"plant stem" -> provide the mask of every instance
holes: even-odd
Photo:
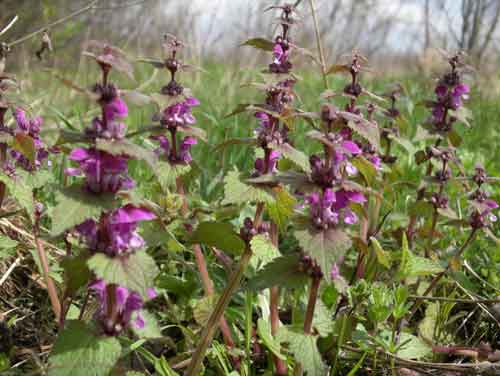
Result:
[[[278,331],[280,322],[279,317],[279,288],[276,286],[270,288],[270,314],[271,330],[272,336],[276,336]],[[276,371],[275,375],[280,376],[286,376],[288,373],[287,365],[283,360],[273,355]],[[279,247],[278,226],[273,222],[271,222],[270,236],[272,244],[277,248]]]
[[[309,0],[309,2],[313,19],[317,46],[319,54],[321,66],[324,85],[326,90],[329,88],[327,76],[326,63],[322,43],[321,38],[321,34],[319,29],[319,25],[316,12],[315,0]]]
[[[451,259],[444,270],[435,276],[431,283],[421,297],[417,299],[410,310],[408,321],[409,322],[416,312],[422,303],[424,299],[435,287],[442,278],[449,270],[451,267]],[[467,239],[454,257],[460,257],[476,235],[477,229],[473,229],[470,233]]]
[[[61,306],[55,285],[50,275],[50,271],[47,257],[43,246],[39,238],[39,224],[37,218],[34,225],[34,240],[42,269],[42,273],[46,284],[48,293],[56,320],[56,322],[60,323],[61,311]]]
[[[194,243],[193,247],[196,263],[202,282],[204,290],[206,296],[212,296],[214,293],[214,288],[213,283],[208,272],[207,264],[200,245]],[[219,324],[222,332],[225,344],[232,349],[235,343],[232,337],[230,329],[226,319],[222,316]],[[182,181],[179,176],[176,180],[177,192],[182,198],[182,203],[181,212],[184,216],[187,215],[189,210]]]
[[[315,308],[318,295],[319,287],[321,282],[321,278],[317,277],[313,277],[311,287],[309,293],[308,305],[307,305],[305,318],[304,321],[304,334],[311,334],[312,326],[314,315]]]
[[[217,325],[222,317],[225,310],[229,304],[232,296],[239,286],[245,270],[251,258],[252,254],[250,246],[248,245],[243,253],[236,269],[231,276],[227,286],[223,291],[202,333],[200,342],[199,342],[185,375],[188,376],[197,376],[200,374],[200,370],[206,351],[210,344],[215,334],[217,327]]]

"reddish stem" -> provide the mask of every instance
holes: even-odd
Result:
[[[194,244],[193,249],[195,256],[196,263],[202,282],[204,290],[206,296],[210,296],[214,294],[213,282],[210,277],[208,271],[207,264],[200,245],[198,244]],[[233,348],[235,344],[228,324],[224,316],[222,316],[220,320],[219,324],[223,337],[225,343],[229,348]],[[182,203],[181,212],[184,216],[187,215],[189,210],[183,183],[179,176],[176,180],[177,192],[182,198]]]

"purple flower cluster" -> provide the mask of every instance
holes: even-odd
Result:
[[[75,148],[68,157],[79,166],[66,169],[67,176],[78,176],[83,175],[85,179],[84,188],[91,194],[115,193],[119,191],[131,189],[135,183],[128,175],[128,157],[124,155],[114,155],[97,148],[95,139],[123,139],[127,126],[122,122],[128,114],[128,107],[119,95],[119,91],[115,85],[107,81],[112,66],[126,73],[131,72],[120,50],[101,42],[95,42],[93,46],[101,46],[104,50],[99,54],[90,54],[97,62],[101,68],[103,76],[102,83],[96,84],[93,91],[97,96],[97,102],[101,108],[101,116],[93,119],[91,126],[84,131],[92,146],[85,148]],[[89,219],[74,228],[91,253],[103,253],[107,256],[125,258],[145,246],[144,241],[137,231],[138,222],[153,220],[156,216],[147,209],[129,204],[120,208],[101,213],[99,221]],[[116,335],[131,326],[142,328],[145,324],[139,312],[144,304],[144,298],[138,293],[117,284],[110,284],[101,279],[97,279],[89,287],[95,294],[100,303],[100,308],[95,314],[105,334]],[[154,296],[152,289],[149,298]]]
[[[476,190],[469,195],[469,198],[472,210],[470,217],[470,224],[473,229],[478,229],[490,226],[493,223],[497,221],[497,217],[492,211],[499,208],[499,204],[490,198],[490,194],[483,188],[483,184],[487,181],[487,175],[485,169],[480,165],[475,166],[475,173],[471,179],[477,184]]]
[[[292,64],[289,60],[290,51],[291,47],[289,42],[287,38],[283,38],[282,36],[278,36],[275,40],[275,44],[273,50],[273,62],[269,66],[269,70],[273,73],[289,73],[292,68]]]
[[[85,176],[85,186],[90,192],[97,193],[115,193],[121,190],[127,190],[133,188],[135,184],[133,180],[127,175],[128,167],[127,162],[128,158],[124,156],[116,156],[92,147],[90,148],[78,148],[73,150],[70,154],[69,159],[79,164],[79,168],[67,168],[65,172],[69,176]]]
[[[105,333],[112,336],[120,333],[125,329],[131,326],[140,329],[144,328],[145,322],[140,312],[144,305],[144,301],[139,294],[121,286],[113,286],[113,289],[101,279],[97,279],[88,287],[94,291],[100,303],[96,315],[102,322],[102,326]],[[148,298],[153,299],[156,295],[155,290],[151,289],[148,292]]]
[[[169,83],[161,89],[160,95],[166,97],[171,104],[162,109],[160,113],[155,116],[155,120],[159,120],[161,126],[169,132],[168,136],[163,135],[157,136],[153,136],[152,139],[159,142],[159,146],[155,151],[160,158],[172,164],[188,164],[192,162],[192,157],[190,151],[192,146],[197,144],[197,139],[193,136],[187,136],[181,139],[177,135],[179,131],[194,130],[191,126],[196,123],[196,119],[191,110],[200,104],[199,100],[192,96],[187,96],[183,94],[185,90],[175,79],[176,74],[183,65],[176,56],[183,43],[174,38],[164,45],[165,50],[170,51],[170,55],[160,66],[168,69],[171,75],[171,79]]]
[[[192,108],[200,104],[199,100],[193,97],[189,97],[184,100],[180,102],[171,105],[167,107],[162,111],[162,115],[160,121],[161,124],[168,129],[186,126],[187,125],[191,125],[196,123],[196,119],[192,113]]]
[[[138,222],[145,221],[149,221],[155,219],[155,215],[147,209],[131,205],[127,205],[123,207],[108,213],[103,213],[99,222],[89,219],[76,227],[77,231],[84,240],[88,248],[93,252],[102,252],[112,257],[124,255],[132,253],[146,245],[143,239],[137,232],[137,228]]]
[[[449,132],[452,128],[453,124],[457,121],[456,117],[451,115],[449,111],[456,111],[463,106],[463,102],[469,98],[470,89],[468,85],[462,82],[461,72],[457,69],[462,65],[460,55],[454,55],[449,61],[451,67],[451,71],[443,76],[438,82],[435,91],[436,99],[427,103],[431,110],[431,116],[428,122],[431,126],[432,131],[440,133]]]
[[[327,187],[322,193],[314,192],[306,197],[306,202],[309,206],[309,212],[313,225],[318,229],[325,230],[329,228],[334,227],[342,223],[348,225],[352,225],[358,222],[358,217],[348,206],[353,203],[362,203],[366,202],[365,196],[361,193],[353,191],[347,191],[342,189],[335,191]]]
[[[126,126],[122,121],[128,114],[128,108],[125,102],[120,98],[118,89],[112,84],[103,85],[97,84],[92,91],[99,97],[98,101],[102,109],[102,115],[93,119],[90,126],[86,128],[85,133],[92,139],[98,138],[111,139],[121,139],[125,136]]]
[[[24,110],[17,108],[13,113],[16,124],[16,126],[13,130],[13,135],[26,135],[32,138],[34,146],[34,162],[30,161],[27,157],[20,152],[16,150],[11,149],[10,152],[11,157],[15,160],[16,165],[21,167],[27,171],[32,171],[37,170],[42,166],[43,161],[47,160],[49,153],[40,138],[40,133],[43,120],[41,117],[28,118]],[[48,162],[50,166],[50,161],[48,161]]]

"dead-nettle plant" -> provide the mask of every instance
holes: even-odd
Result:
[[[90,90],[80,89],[99,106],[99,115],[92,119],[81,134],[73,134],[70,141],[67,135],[62,134],[58,145],[68,145],[75,142],[87,145],[73,148],[69,154],[69,159],[75,165],[64,170],[67,176],[74,177],[75,183],[59,191],[52,224],[52,235],[71,237],[75,243],[65,261],[65,284],[63,294],[61,323],[64,327],[52,352],[50,363],[55,369],[67,367],[66,353],[79,347],[83,341],[92,341],[103,347],[105,363],[95,365],[100,373],[106,374],[113,368],[120,355],[120,342],[114,337],[130,330],[140,331],[152,323],[143,312],[145,302],[155,297],[154,279],[158,272],[155,262],[144,250],[145,242],[138,232],[138,223],[155,219],[156,215],[142,203],[131,202],[126,193],[135,187],[135,182],[128,174],[128,159],[141,156],[147,159],[148,152],[127,141],[125,120],[128,114],[128,108],[122,97],[121,91],[111,80],[113,70],[133,77],[133,70],[123,51],[104,42],[88,41],[83,54],[96,62],[101,72],[101,79]],[[98,306],[90,322],[65,319],[73,297],[79,288],[84,286],[88,288],[87,297],[80,310],[80,318],[85,316],[90,295],[96,298]],[[70,343],[75,336],[80,336],[78,341]]]
[[[245,376],[269,371],[277,375],[341,375],[368,365],[376,371],[382,361],[396,375],[397,367],[433,368],[433,363],[417,361],[436,353],[455,354],[463,350],[494,362],[498,355],[488,343],[469,348],[449,344],[451,336],[439,336],[435,311],[421,309],[426,299],[455,299],[439,296],[478,236],[484,234],[498,242],[492,230],[498,205],[491,197],[491,185],[497,181],[479,164],[469,173],[460,160],[460,124],[469,125],[470,113],[465,107],[471,91],[465,80],[469,70],[463,54],[448,55],[449,70],[437,81],[432,99],[422,102],[428,115],[412,134],[404,107],[410,100],[404,85],[391,85],[380,95],[373,94],[365,75],[367,60],[357,51],[327,68],[316,16],[315,1],[309,1],[317,31],[318,56],[294,44],[294,33],[301,22],[296,4],[272,5],[264,12],[276,12],[278,28],[272,40],[254,37],[241,44],[267,52],[270,62],[244,90],[254,88],[263,95],[253,103],[240,104],[228,116],[245,125],[251,120],[247,138],[227,139],[212,148],[214,153],[234,145],[247,147],[253,163],[250,171],[229,170],[220,186],[222,199],[207,203],[196,189],[197,175],[204,172],[203,159],[194,158],[199,141],[208,141],[196,111],[203,105],[184,85],[183,73],[194,68],[181,60],[185,43],[170,34],[164,36],[161,59],[141,58],[136,62],[152,65],[160,74],[157,91],[146,95],[116,85],[118,74],[125,74],[134,83],[134,69],[125,52],[102,41],[86,41],[83,54],[99,67],[99,82],[85,89],[53,72],[53,76],[94,105],[79,128],[61,113],[57,139],[49,146],[44,143],[41,117],[34,116],[31,107],[18,100],[17,81],[3,71],[10,44],[0,44],[0,220],[26,212],[26,221],[32,224],[31,238],[38,256],[59,333],[49,358],[48,375],[106,375],[126,372],[138,353],[158,375],[174,376],[182,368],[188,376],[202,375],[202,366],[229,373],[231,368]],[[314,108],[299,109],[301,81],[294,66],[300,55],[320,67],[325,90],[312,101]],[[143,345],[147,339],[177,337],[180,331],[185,339],[175,343],[175,356],[168,360]],[[128,103],[153,106],[152,125],[130,124]],[[63,243],[60,279],[55,279],[45,247]],[[42,60],[53,47],[47,32],[41,28],[42,44],[36,55]],[[404,164],[424,168],[417,178],[406,176]],[[58,184],[53,167],[60,159],[64,177]],[[11,211],[13,197],[22,209]],[[306,142],[295,136],[300,128]],[[329,80],[332,74],[340,74],[338,81]],[[215,336],[220,328],[223,345]],[[299,150],[305,143],[311,154]],[[156,316],[168,325],[160,328]]]

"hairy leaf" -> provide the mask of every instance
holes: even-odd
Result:
[[[268,146],[273,149],[280,152],[284,157],[290,160],[299,167],[305,172],[310,173],[310,168],[309,159],[306,154],[294,148],[287,143],[281,144],[276,144],[272,143]]]
[[[415,336],[408,333],[402,332],[400,338],[400,343],[404,343],[402,347],[398,349],[397,354],[400,357],[406,359],[419,359],[423,358],[432,353],[432,349],[421,339]]]
[[[146,310],[142,310],[139,312],[135,313],[135,317],[132,318],[133,321],[137,315],[140,314],[144,321],[145,325],[143,328],[137,328],[132,325],[132,330],[137,337],[143,339],[154,339],[162,337],[161,330],[158,322],[153,314]]]
[[[261,318],[257,321],[257,331],[258,335],[265,347],[270,351],[277,357],[283,360],[286,360],[286,358],[281,352],[281,347],[279,341],[272,337],[271,330],[271,326],[269,322]]]
[[[327,370],[317,346],[317,337],[292,330],[286,330],[285,342],[288,342],[290,351],[294,356],[297,362],[301,364],[307,376],[323,376],[326,374]]]
[[[263,38],[252,38],[242,43],[241,46],[250,46],[261,50],[268,51],[273,51],[274,47],[274,42],[270,40]]]
[[[369,122],[366,120],[351,120],[347,122],[347,126],[360,136],[364,138],[374,146],[378,150],[380,150],[380,135],[378,127],[376,123]]]
[[[49,359],[50,366],[48,376],[89,376],[108,375],[118,360],[121,354],[121,346],[117,338],[104,336],[100,337],[94,334],[93,328],[81,321],[70,321],[66,324],[66,328],[60,333]]]
[[[36,151],[34,142],[33,138],[26,134],[22,133],[19,133],[14,136],[14,140],[12,144],[12,148],[18,151],[32,163],[34,163],[35,159]]]
[[[234,231],[233,226],[228,223],[216,222],[204,222],[199,224],[195,231],[193,233],[190,239],[190,243],[198,243],[215,247],[223,251],[234,254],[241,254],[245,247],[245,243],[238,234]]]
[[[158,161],[155,166],[157,166],[154,171],[155,175],[156,175],[161,186],[165,190],[167,190],[176,184],[176,179],[190,172],[191,168],[189,165],[184,165],[180,164],[172,165],[170,163],[162,161]]]
[[[309,277],[300,268],[299,261],[301,257],[297,254],[293,254],[279,257],[265,265],[248,283],[248,288],[255,290],[261,290],[275,286],[283,286],[287,288],[299,288],[304,286],[309,281]]]
[[[293,214],[295,207],[297,203],[296,199],[287,191],[281,187],[274,187],[273,191],[275,195],[276,201],[272,203],[266,204],[267,212],[273,221],[281,230],[285,230],[289,220]]]
[[[255,235],[250,242],[250,244],[252,251],[252,256],[251,263],[255,269],[260,269],[276,258],[280,256],[280,253],[276,246],[274,246],[268,236],[263,234]]]
[[[365,179],[366,183],[370,186],[373,186],[373,184],[375,180],[377,175],[377,171],[374,165],[369,161],[365,158],[361,156],[357,156],[351,161],[353,165],[357,168]]]
[[[52,235],[55,236],[60,234],[64,231],[84,222],[86,219],[98,217],[103,211],[112,209],[116,204],[114,199],[114,195],[108,193],[102,194],[93,194],[85,190],[80,186],[75,185],[70,187],[62,189],[56,194],[57,206],[53,209],[52,224]]]
[[[378,262],[386,268],[390,268],[391,262],[390,255],[385,251],[384,250],[376,238],[372,237],[371,237],[370,241],[374,248],[376,257]]]
[[[99,150],[103,150],[113,155],[124,156],[128,156],[132,157],[136,159],[145,161],[148,165],[154,169],[156,169],[157,157],[153,151],[148,150],[143,147],[136,144],[126,139],[119,140],[115,140],[97,139],[96,145]]]
[[[88,266],[95,274],[97,278],[103,279],[107,283],[120,285],[138,293],[145,299],[148,300],[148,289],[154,286],[154,280],[158,273],[158,269],[153,258],[144,251],[137,251],[131,255],[116,257],[110,257],[101,253],[97,253],[88,260]]]
[[[275,200],[270,190],[267,188],[245,183],[240,180],[239,171],[233,170],[227,174],[224,180],[224,187],[225,197],[222,204],[243,204],[255,202],[273,203]]]
[[[333,228],[320,231],[313,229],[308,229],[295,231],[295,236],[298,240],[300,245],[306,253],[315,259],[323,272],[325,278],[328,278],[332,265],[339,260],[351,246],[352,242],[348,234],[342,230]]]

